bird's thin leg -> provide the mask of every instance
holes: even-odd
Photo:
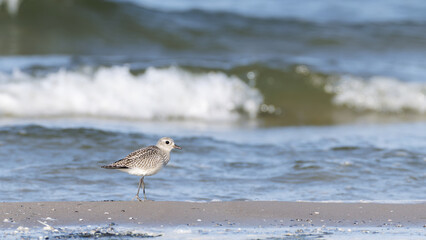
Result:
[[[143,189],[144,189],[144,185],[143,181],[144,177],[142,177],[139,182],[138,186],[138,190],[136,196],[132,199],[136,199],[135,198],[140,201],[142,201],[139,197],[139,193],[141,186],[142,185],[143,185]],[[145,196],[145,192],[144,190],[144,194]],[[146,200],[146,197],[145,198]]]
[[[143,188],[144,200],[147,200],[145,193],[145,185],[142,177],[142,184]]]

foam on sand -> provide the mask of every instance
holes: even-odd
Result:
[[[132,74],[127,66],[115,66],[113,67],[102,67],[96,70],[91,69],[78,71],[62,70],[42,76],[32,76],[17,70],[10,74],[0,74],[0,116],[25,117],[50,117],[77,116],[104,117],[132,119],[194,119],[220,121],[234,120],[244,115],[255,118],[263,98],[258,90],[250,87],[239,78],[222,73],[214,72],[199,74],[191,73],[176,67],[171,67],[163,69],[155,68],[148,68],[143,74],[137,75]]]

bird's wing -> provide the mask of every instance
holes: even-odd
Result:
[[[161,161],[161,157],[160,150],[157,146],[148,146],[150,147],[143,148],[135,151],[126,156],[126,157],[106,166],[101,166],[104,168],[115,168],[113,169],[127,168],[137,166],[140,161],[143,161],[145,165],[150,166],[154,163]]]

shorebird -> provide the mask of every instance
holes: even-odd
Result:
[[[170,158],[170,153],[173,148],[180,149],[182,148],[174,143],[173,139],[168,137],[164,137],[159,140],[155,146],[150,146],[136,150],[128,155],[126,157],[106,166],[101,166],[102,168],[111,169],[117,169],[128,173],[132,175],[142,176],[139,182],[137,194],[133,199],[138,199],[136,200],[142,201],[139,197],[139,192],[142,185],[142,189],[143,187],[144,200],[147,200],[145,193],[144,177],[154,175],[165,166],[169,162]]]

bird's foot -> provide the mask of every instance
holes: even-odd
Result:
[[[141,201],[145,201],[143,200],[137,195],[133,198],[131,199],[133,200],[137,200],[141,202]],[[146,200],[146,199],[145,198],[145,200]]]

